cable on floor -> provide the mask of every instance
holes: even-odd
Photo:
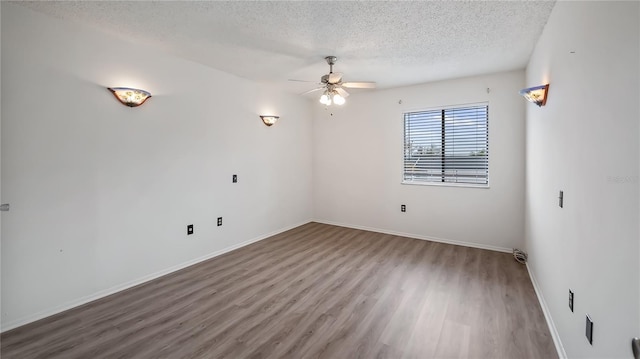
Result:
[[[525,252],[519,249],[514,248],[513,251],[513,255],[516,261],[522,264],[525,264],[527,261],[528,256],[527,255]]]

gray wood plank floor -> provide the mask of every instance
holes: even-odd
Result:
[[[2,334],[1,339],[1,358],[356,358],[557,358],[553,343],[526,269],[507,254],[314,223],[310,223],[278,235],[127,290]]]

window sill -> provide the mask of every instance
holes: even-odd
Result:
[[[402,181],[401,184],[404,185],[430,186],[441,187],[454,187],[471,188],[486,189],[490,189],[490,185],[478,184],[459,183],[443,182],[422,182],[406,181]]]

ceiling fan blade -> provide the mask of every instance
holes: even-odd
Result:
[[[338,93],[339,94],[344,98],[348,97],[349,95],[349,93],[345,90],[340,87],[336,87],[335,89]]]
[[[288,79],[288,81],[293,82],[298,82],[313,83],[311,82],[317,83],[317,81],[307,80],[292,79]]]
[[[376,83],[374,82],[349,82],[341,84],[343,87],[352,88],[376,88]]]
[[[299,95],[304,95],[317,91],[325,89],[325,87],[318,87],[320,88],[316,88],[302,93]]]
[[[341,73],[330,73],[329,75],[328,82],[332,84],[334,84],[340,82],[342,78],[343,74]]]

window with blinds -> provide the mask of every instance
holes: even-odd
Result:
[[[482,186],[488,186],[489,143],[488,138],[488,104],[484,104],[404,113],[404,166],[403,183],[439,183],[448,184],[455,183]]]

